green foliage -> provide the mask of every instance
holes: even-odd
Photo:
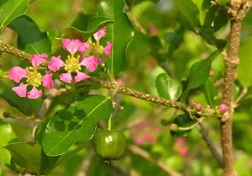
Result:
[[[171,100],[177,100],[180,96],[182,92],[182,87],[181,83],[177,80],[170,77],[166,74],[160,74],[156,79],[156,84],[157,90],[160,96]]]
[[[0,10],[1,8],[0,17],[0,30],[1,30],[11,22],[12,22],[12,20],[19,16],[24,14],[26,11],[28,7],[29,3],[30,0],[0,0]]]
[[[29,53],[35,54],[46,53],[51,53],[51,43],[48,37],[46,32],[41,32],[37,25],[30,17],[24,15],[19,17],[18,17],[11,22],[9,26],[11,28],[17,32],[18,34],[18,46],[20,49]]]
[[[240,82],[241,82],[243,86],[248,87],[252,85],[252,80],[249,73],[250,73],[250,69],[252,65],[252,61],[251,48],[252,38],[250,37],[249,37],[241,43],[241,46],[239,51],[240,63],[237,69],[238,78]]]
[[[123,12],[124,2],[123,0],[101,0],[98,5],[98,9],[97,9],[99,18],[100,17],[104,17],[111,20],[114,20],[114,24],[112,25],[107,26],[107,35],[105,39],[112,42],[115,47],[113,49],[111,54],[112,58],[108,60],[108,69],[109,67],[111,73],[115,75],[119,73],[124,69],[126,60],[125,55],[125,50],[129,42],[132,40],[133,36],[133,31],[132,26],[128,19],[126,14]]]
[[[11,155],[10,153],[5,147],[8,143],[15,140],[16,138],[16,136],[12,128],[9,124],[5,122],[0,119],[0,136],[1,140],[0,145],[0,162],[8,166],[12,165],[11,164]]]
[[[220,51],[216,51],[212,53],[211,54],[208,58],[197,62],[193,64],[191,68],[190,67],[189,78],[186,90],[188,90],[192,89],[197,88],[203,85],[209,76],[212,61],[220,54]],[[200,78],[199,76],[200,74]]]
[[[108,97],[104,97],[100,95],[95,95],[84,98],[86,99],[77,102],[72,106],[68,107],[67,109],[58,111],[52,119],[48,124],[43,137],[42,142],[43,148],[46,154],[50,156],[54,156],[61,155],[67,151],[70,146],[77,142],[88,142],[92,137],[96,129],[96,125],[99,120],[103,119],[107,119],[110,115],[112,106],[111,101]]]
[[[50,72],[55,80],[55,87],[37,100],[32,100],[18,96],[10,89],[18,84],[8,81],[8,71],[11,67],[20,65],[26,67],[27,60],[20,62],[20,58],[3,52],[0,59],[0,115],[0,133],[0,175],[12,175],[9,170],[23,174],[28,173],[36,175],[78,175],[84,173],[88,175],[107,175],[112,176],[133,174],[162,176],[171,175],[169,171],[179,172],[183,175],[203,176],[208,175],[221,175],[221,169],[214,160],[195,125],[199,119],[210,132],[213,143],[219,143],[219,122],[216,118],[207,116],[196,120],[191,118],[187,112],[157,105],[128,96],[118,95],[117,89],[105,90],[93,85],[90,80],[75,84],[64,84],[58,80],[59,73]],[[47,53],[49,57],[45,65],[47,65],[50,57],[59,55],[65,57],[66,53],[62,49],[61,38],[78,39],[93,42],[92,34],[105,27],[108,34],[99,41],[102,46],[106,46],[106,41],[110,41],[113,46],[110,58],[106,56],[102,65],[94,72],[88,72],[89,76],[108,81],[120,81],[122,85],[145,93],[158,95],[169,100],[180,101],[190,109],[195,102],[201,104],[203,108],[209,108],[213,111],[222,101],[223,90],[224,60],[220,53],[224,50],[228,51],[227,42],[231,40],[227,34],[229,26],[230,15],[227,10],[230,0],[220,0],[215,5],[209,0],[101,0],[95,1],[89,0],[77,1],[69,0],[54,4],[49,0],[38,1],[32,0],[0,0],[0,36],[3,41],[26,52],[33,54]],[[235,158],[235,165],[238,175],[248,175],[252,172],[252,168],[249,164],[252,152],[250,142],[252,138],[251,131],[252,95],[252,81],[250,74],[252,60],[251,45],[251,11],[243,24],[241,40],[239,51],[240,63],[237,68],[237,74],[232,96],[233,100],[241,98],[236,107],[233,119],[233,138]],[[124,155],[120,159],[107,164],[99,157],[94,152],[92,139],[95,132],[106,129],[108,117],[112,117],[112,128],[122,130],[127,139],[127,146]],[[107,155],[111,155],[112,148],[100,144],[98,149]],[[116,150],[123,145],[116,145]],[[192,108],[192,113],[198,111]],[[244,97],[239,95],[245,92]]]

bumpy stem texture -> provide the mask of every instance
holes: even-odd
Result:
[[[228,54],[226,58],[226,64],[224,80],[223,101],[228,107],[228,111],[220,118],[221,124],[221,138],[223,158],[223,176],[237,176],[236,172],[234,168],[232,148],[232,116],[233,112],[232,101],[232,91],[235,78],[236,67],[239,63],[238,50],[239,50],[240,38],[241,29],[242,25],[242,21],[245,17],[247,8],[250,6],[251,2],[250,0],[246,1],[247,0],[231,0],[230,15],[231,13],[231,25],[230,38],[229,49]]]
[[[12,47],[12,46],[5,43],[1,40],[0,41],[0,50],[1,52],[5,52],[11,54],[12,54],[25,59],[29,59],[31,58],[31,54],[24,52],[14,47]]]

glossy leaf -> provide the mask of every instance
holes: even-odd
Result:
[[[6,146],[6,148],[11,152],[13,159],[13,163],[17,164],[27,171],[28,171],[33,174],[39,174],[37,175],[45,174],[52,168],[59,158],[60,157],[50,157],[46,156],[42,149],[42,148],[39,144],[30,142],[15,142],[17,143],[12,143]]]
[[[131,6],[141,3],[145,1],[150,1],[154,3],[157,3],[161,0],[126,0],[127,5]]]
[[[11,107],[17,108],[19,111],[26,115],[30,115],[38,111],[41,105],[42,101],[41,99],[32,99],[22,98],[18,96],[15,92],[11,90],[11,88],[6,85],[5,84],[4,82],[0,82],[1,86],[4,87],[4,91],[0,93],[0,97],[7,101]]]
[[[97,122],[103,118],[107,118],[111,115],[112,104],[110,98],[99,95],[92,95],[94,96],[89,96],[83,100],[75,103],[74,105],[64,110],[58,111],[56,114],[48,124],[43,137],[42,142],[43,148],[46,154],[50,156],[55,156],[60,155],[66,152],[70,146],[79,141],[86,142],[90,140],[92,136],[95,131]]]
[[[227,11],[224,6],[216,5],[212,6],[207,10],[206,16],[204,20],[204,26],[214,30],[214,32],[218,31],[221,27],[225,26],[229,20],[229,15]]]
[[[180,82],[176,79],[172,78],[166,74],[163,73],[163,74],[158,75],[156,79],[156,87],[158,92],[160,96],[171,100],[177,100],[180,96],[182,92],[182,86]]]
[[[252,48],[251,50],[252,42],[252,37],[250,37],[245,40],[246,41],[241,42],[241,45],[239,51],[240,63],[237,68],[237,73],[239,81],[243,84],[241,85],[248,87],[252,85],[252,81],[250,73],[251,73],[252,63]]]
[[[91,15],[87,15],[79,14],[73,22],[70,27],[67,28],[62,31],[62,37],[65,38],[73,38],[73,39],[77,38],[81,38],[85,40],[86,40],[94,33],[103,27],[115,22],[112,20],[107,19],[104,17],[99,17]]]
[[[220,51],[218,50],[210,54],[210,56],[206,59],[199,61],[193,64],[190,69],[189,76],[188,84],[186,89],[188,90],[190,89],[197,88],[203,85],[209,76],[212,61],[220,54]]]
[[[226,45],[226,41],[221,39],[217,39],[214,34],[212,30],[208,30],[202,27],[200,28],[198,28],[198,34],[210,45],[216,46],[216,48],[220,50],[224,48]]]
[[[176,6],[180,11],[185,18],[187,19],[191,26],[196,27],[200,25],[199,16],[199,10],[197,6],[190,0],[174,0],[174,2]]]
[[[5,148],[4,147],[11,141],[15,140],[16,138],[16,137],[15,133],[10,125],[4,122],[0,119],[0,150],[0,162],[6,165],[10,165],[11,161],[11,155],[9,151]]]
[[[51,43],[49,37],[48,37],[46,32],[41,32],[37,25],[30,17],[24,15],[17,18],[10,23],[9,27],[10,27],[18,33],[18,45],[19,49],[23,50],[29,53],[36,54],[47,53],[51,53]]]
[[[211,106],[209,107],[214,108],[216,107],[218,103],[216,103],[215,98],[217,96],[217,92],[215,88],[214,87],[214,80],[210,79],[208,79],[205,83],[203,88],[203,92],[205,96],[207,103]]]
[[[111,20],[114,20],[114,24],[107,26],[107,34],[104,40],[102,41],[108,41],[112,42],[113,46],[114,46],[112,50],[111,57],[112,58],[107,61],[108,63],[108,69],[109,67],[111,73],[113,74],[117,74],[122,71],[125,66],[126,59],[125,56],[125,50],[129,42],[132,40],[133,36],[133,30],[130,21],[129,22],[127,15],[123,12],[124,4],[125,6],[124,0],[101,0],[99,1],[98,10],[98,16],[100,17],[104,17]]]
[[[0,0],[0,30],[4,27],[8,25],[12,20],[19,16],[23,15],[26,11],[29,5],[29,1],[31,0]]]

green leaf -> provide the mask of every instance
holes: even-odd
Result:
[[[2,28],[6,26],[14,19],[19,16],[23,15],[26,11],[29,5],[29,0],[0,0],[0,30],[2,30]]]
[[[58,111],[49,123],[47,127],[43,136],[42,142],[43,148],[46,154],[50,156],[55,156],[60,155],[66,152],[70,146],[77,142],[81,141],[82,142],[86,142],[90,140],[92,136],[95,131],[97,122],[101,119],[109,117],[111,113],[112,107],[112,103],[110,99],[106,97],[99,95],[93,95],[89,96],[83,100],[75,103],[74,105],[64,110]]]
[[[164,73],[163,73],[159,75],[158,75],[156,79],[156,87],[158,92],[160,96],[171,100],[177,100],[180,96],[182,92],[182,86],[180,82],[176,79],[171,77]]]
[[[5,88],[4,89],[2,93],[0,93],[0,97],[7,101],[11,106],[16,108],[21,112],[26,115],[30,115],[38,112],[39,109],[41,105],[42,101],[41,99],[32,99],[22,98],[17,95],[11,88],[6,85],[5,84],[4,82],[0,82],[1,86]]]
[[[217,104],[215,100],[216,96],[217,96],[217,92],[215,88],[214,87],[214,80],[212,79],[208,79],[205,83],[203,89],[204,94],[207,102],[210,106],[211,108],[215,108]]]
[[[146,1],[150,1],[154,3],[157,3],[161,0],[126,0],[126,4],[130,6],[133,6]]]
[[[188,90],[190,89],[197,88],[203,85],[209,76],[212,61],[220,54],[220,51],[218,50],[210,54],[210,56],[206,59],[199,61],[193,64],[190,69],[189,75],[189,79],[188,84],[186,89]]]
[[[11,126],[0,119],[0,150],[0,162],[6,165],[10,165],[11,163],[11,156],[10,152],[6,149],[4,147],[11,141],[12,141],[16,139],[16,136]]]
[[[176,6],[180,11],[183,16],[188,20],[191,26],[196,27],[200,25],[199,16],[199,10],[197,6],[190,0],[174,0],[174,2]]]
[[[6,147],[11,153],[13,158],[13,162],[24,168],[25,170],[31,172],[29,173],[41,175],[42,174],[46,174],[58,159],[58,157],[50,157],[46,156],[42,149],[42,148],[39,144],[35,143],[27,142],[18,142],[7,145]]]
[[[62,31],[62,37],[67,38],[73,38],[71,39],[82,38],[83,40],[87,40],[93,34],[100,29],[114,22],[113,20],[107,19],[104,17],[100,17],[88,15],[79,14],[73,22],[70,27],[67,28]]]
[[[169,58],[173,53],[179,46],[182,43],[185,29],[183,27],[179,27],[178,29],[173,32],[166,33],[164,37],[166,41],[166,42],[170,44],[168,54]]]
[[[226,25],[229,20],[229,15],[226,9],[226,7],[218,5],[213,5],[215,6],[210,6],[210,8],[205,11],[207,11],[206,16],[204,20],[204,26],[208,28],[210,28],[214,30],[214,32],[218,31],[219,29],[225,25]]]
[[[198,27],[198,34],[210,45],[216,46],[216,48],[220,50],[224,48],[226,45],[226,41],[221,39],[217,39],[214,34],[212,30],[205,29],[204,27],[200,27],[199,29]]]
[[[18,48],[29,53],[39,54],[43,53],[47,53],[47,54],[51,53],[51,42],[46,32],[41,32],[38,27],[37,24],[29,17],[24,15],[17,18],[10,23],[9,27],[16,31],[18,34]]]
[[[243,86],[248,87],[252,85],[252,81],[250,73],[251,73],[252,63],[252,48],[251,50],[252,42],[252,37],[250,37],[243,41],[242,40],[239,50],[240,63],[237,68],[237,73],[239,81],[241,82]]]
[[[104,17],[111,20],[114,20],[114,24],[107,26],[107,34],[105,38],[103,38],[103,41],[108,41],[112,42],[113,46],[112,52],[111,55],[111,59],[108,60],[108,64],[107,64],[110,70],[111,74],[117,74],[123,70],[125,66],[126,61],[125,54],[125,50],[129,42],[132,40],[133,36],[133,31],[132,26],[127,16],[123,11],[124,5],[125,5],[124,0],[100,0],[98,6],[98,16],[100,17]]]

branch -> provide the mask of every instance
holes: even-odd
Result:
[[[31,58],[31,54],[27,53],[16,48],[10,45],[5,43],[1,40],[0,41],[0,51],[3,52],[4,52],[15,55],[16,56],[26,59],[30,59]]]
[[[225,57],[226,64],[224,80],[223,97],[223,101],[228,107],[228,111],[220,118],[221,126],[221,138],[223,158],[223,176],[237,176],[236,172],[234,168],[232,148],[232,115],[234,110],[232,106],[232,91],[236,72],[236,68],[239,63],[238,51],[240,43],[240,37],[241,33],[242,21],[245,18],[247,9],[251,6],[251,0],[231,0],[229,12],[231,16],[231,23],[230,38],[229,49],[226,59]]]
[[[147,160],[152,163],[154,163],[164,171],[168,174],[172,176],[180,176],[182,175],[178,173],[170,168],[164,163],[161,161],[155,161],[148,152],[147,152],[139,147],[135,145],[131,145],[128,147],[131,152],[136,154]]]
[[[217,161],[221,168],[222,166],[223,168],[223,159],[221,155],[217,149],[212,142],[210,138],[207,130],[201,122],[197,124],[199,124],[199,129],[202,136],[202,137],[206,143],[212,154]]]

